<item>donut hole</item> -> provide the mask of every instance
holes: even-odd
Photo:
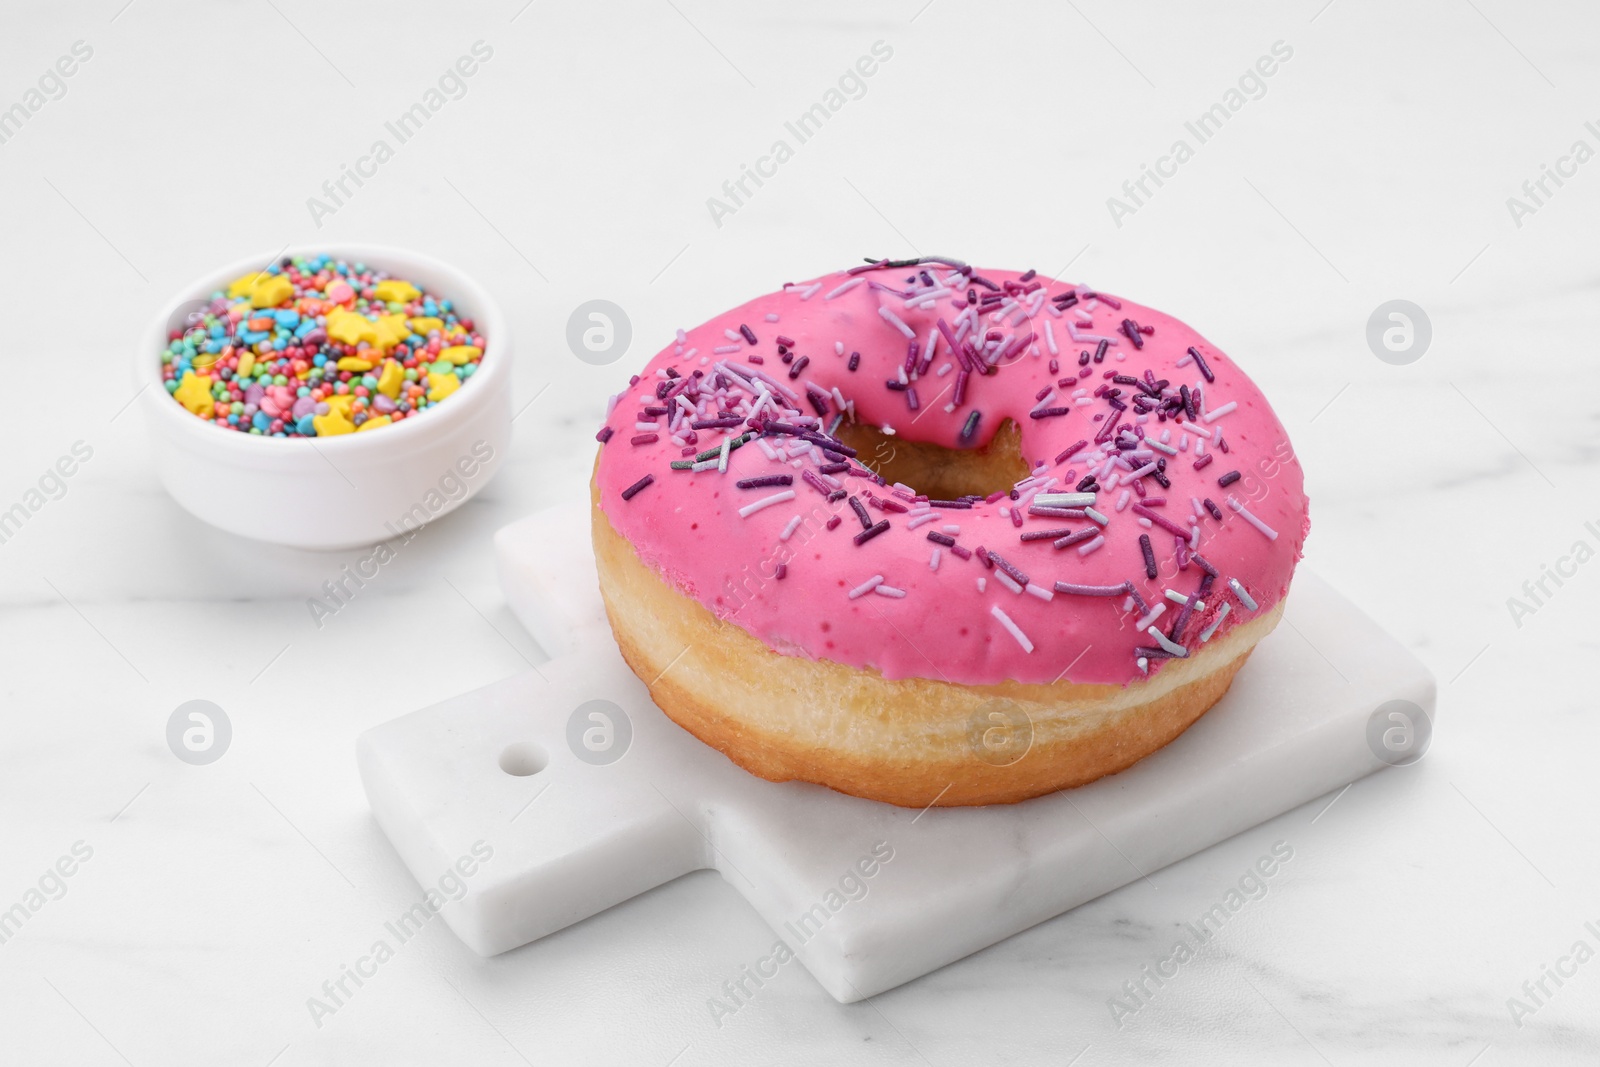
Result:
[[[858,452],[858,461],[891,483],[899,482],[933,499],[952,499],[965,495],[987,495],[1008,491],[1031,471],[1020,450],[1020,429],[1014,421],[1003,420],[990,443],[973,449],[958,449],[923,441],[912,440],[903,434],[886,434],[876,426],[864,424],[841,425],[838,438]]]

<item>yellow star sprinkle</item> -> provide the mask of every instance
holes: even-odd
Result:
[[[390,279],[379,282],[374,288],[374,296],[379,300],[386,302],[394,302],[409,303],[417,299],[421,294],[419,290],[409,282],[397,279]]]
[[[437,402],[447,397],[460,388],[461,382],[454,373],[428,374],[429,382],[429,390],[427,396],[430,401]]]
[[[337,368],[342,371],[357,371],[364,372],[371,369],[373,365],[370,361],[356,356],[344,356],[337,361]]]
[[[482,352],[480,348],[470,345],[457,345],[445,348],[440,353],[440,358],[447,360],[457,365],[461,365],[471,362],[481,356]]]
[[[314,415],[312,420],[317,436],[321,437],[338,435],[354,432],[355,428],[352,422],[340,411],[336,408],[332,408],[327,415]]]
[[[191,371],[186,371],[177,390],[172,395],[196,416],[209,417],[214,409],[215,401],[211,393],[211,380],[208,376],[195,374]]]
[[[347,418],[350,414],[353,402],[355,398],[352,393],[328,395],[323,401],[329,405],[332,412],[336,412]]]
[[[443,329],[443,321],[436,317],[415,317],[410,320],[411,330],[420,335],[425,336],[431,331]]]
[[[383,369],[378,381],[377,388],[380,393],[387,396],[391,399],[396,399],[404,382],[404,373],[402,368],[396,360],[390,359],[385,361]]]
[[[407,339],[411,332],[407,324],[406,316],[402,314],[380,315],[375,324],[377,335],[377,345],[386,351]]]
[[[356,432],[360,432],[392,424],[392,419],[387,415],[379,415],[366,420],[357,428]]]
[[[326,317],[326,331],[331,339],[346,344],[355,345],[362,341],[375,345],[378,341],[378,333],[376,325],[362,315],[339,308],[328,310]]]
[[[263,275],[257,283],[250,290],[250,300],[252,307],[259,309],[273,307],[293,297],[293,286],[287,277],[280,275]]]

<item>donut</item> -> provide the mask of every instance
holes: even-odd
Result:
[[[1085,783],[1126,768],[1175,739],[1221,698],[1256,644],[1274,628],[1310,525],[1301,470],[1284,429],[1260,391],[1229,358],[1181,321],[1120,297],[1027,272],[988,271],[944,257],[872,262],[784,287],[677,334],[609,404],[591,484],[592,534],[601,594],[622,654],[666,716],[749,772],[770,780],[812,782],[850,795],[910,807],[1006,804]]]

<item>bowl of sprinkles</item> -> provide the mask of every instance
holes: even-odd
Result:
[[[345,548],[401,536],[461,505],[485,485],[509,443],[511,342],[503,314],[481,286],[459,270],[421,253],[375,245],[286,249],[281,255],[238,261],[187,286],[146,329],[137,351],[137,386],[153,430],[162,483],[181,505],[208,523],[246,537],[304,548]]]

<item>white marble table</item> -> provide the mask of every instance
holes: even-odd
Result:
[[[1590,385],[1600,313],[1600,162],[1562,163],[1578,138],[1600,150],[1600,16],[1587,6],[1475,0],[1397,14],[1360,0],[1126,10],[1107,3],[795,5],[671,2],[344,10],[292,0],[229,5],[102,0],[72,7],[10,4],[0,36],[0,107],[40,105],[0,146],[0,361],[46,386],[0,421],[0,511],[21,500],[76,442],[93,454],[0,545],[0,907],[28,913],[0,945],[0,1061],[24,1063],[1079,1063],[1590,1064],[1600,1057],[1600,960],[1563,963],[1579,939],[1600,950],[1595,698],[1587,687],[1600,542],[1600,407]],[[526,948],[481,961],[438,923],[423,927],[315,1021],[306,1003],[364,958],[420,893],[375,826],[356,777],[352,739],[370,726],[541,662],[497,590],[489,545],[493,530],[581,483],[605,392],[668,336],[755,290],[862,256],[920,252],[1064,273],[1172,309],[1252,369],[1294,435],[1313,497],[1312,565],[1413,649],[1440,677],[1441,729],[1426,759],[1367,779],[913,983],[852,1006],[834,1003],[801,968],[786,967],[735,1013],[714,1020],[707,1002],[771,947],[770,931],[714,873],[694,874]],[[309,555],[242,542],[196,523],[158,489],[128,382],[131,338],[172,289],[215,262],[318,238],[406,242],[470,269],[507,303],[519,341],[516,438],[509,464],[481,496],[404,547],[352,603],[317,628],[305,600],[359,554]],[[1109,1006],[1278,841],[1294,850],[1258,898],[1120,1020]],[[494,51],[450,101],[329,213],[306,207],[480,39]],[[567,350],[566,317],[594,297],[625,307],[636,339],[621,364],[591,368]],[[196,697],[226,709],[234,739],[218,763],[190,767],[167,750],[168,715]],[[1420,361],[1391,366],[1367,348],[1367,318],[1392,298],[1425,308],[1434,336]],[[804,144],[787,128],[881,40],[893,52]],[[1293,53],[1203,144],[1188,128],[1281,40]],[[24,95],[79,40],[92,50],[54,99]],[[758,163],[772,174],[715,219],[706,201]],[[1506,604],[1549,566],[1565,572],[1517,619]],[[1149,164],[1171,174],[1134,201],[1121,189]],[[793,156],[761,164],[781,137]]]

